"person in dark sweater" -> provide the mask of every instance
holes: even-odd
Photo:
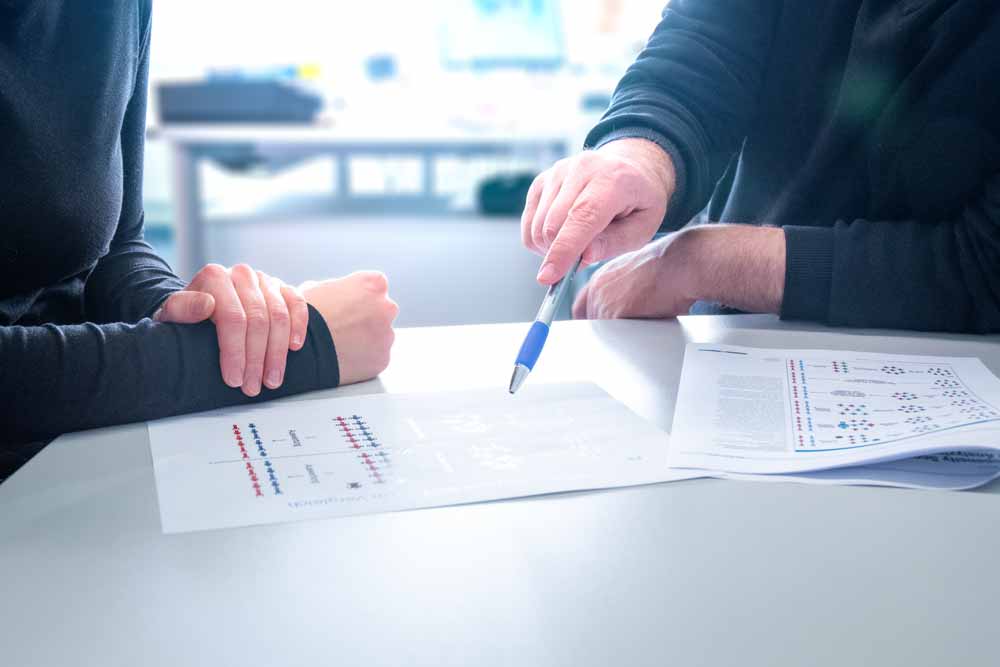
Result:
[[[672,0],[646,46],[617,86],[609,109],[587,139],[588,151],[558,163],[535,180],[521,221],[524,245],[545,256],[538,278],[547,285],[560,278],[580,254],[587,263],[621,255],[601,268],[577,297],[573,313],[580,317],[666,317],[686,313],[697,302],[715,302],[739,309],[837,325],[968,332],[1000,332],[1000,85],[1000,10],[996,3],[973,0]],[[676,231],[701,212],[711,224],[694,225],[645,245],[659,228]]]
[[[186,286],[143,239],[142,174],[150,32],[150,0],[0,0],[0,391],[0,481],[54,436],[65,432],[238,404],[367,379],[378,374],[388,363],[396,305],[388,298],[385,277],[372,271],[293,287],[243,265],[228,269],[210,264]]]

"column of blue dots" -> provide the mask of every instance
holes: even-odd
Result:
[[[381,446],[377,439],[363,418],[356,414],[351,416],[351,418],[355,427],[363,440],[363,444],[368,447],[377,448]]]
[[[272,487],[274,491],[275,495],[283,495],[276,474],[255,424],[250,422],[249,426],[252,436],[257,447],[258,453],[264,463],[265,469]]]

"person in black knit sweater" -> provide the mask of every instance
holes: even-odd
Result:
[[[386,367],[393,338],[391,323],[397,312],[383,275],[369,271],[293,287],[242,264],[231,269],[209,264],[186,286],[144,240],[141,192],[150,34],[150,0],[0,0],[0,389],[0,481],[53,437],[65,432],[244,403],[371,378]]]
[[[573,309],[578,317],[668,317],[718,305],[835,325],[985,333],[1000,331],[1000,85],[1000,4],[973,0],[672,0],[646,46],[618,84],[608,111],[586,140],[590,150],[556,164],[534,181],[522,220],[523,244],[545,257],[538,278],[545,285],[558,280],[581,254],[587,263],[614,257],[579,294]],[[699,212],[710,224],[687,225]],[[658,229],[674,233],[648,243]]]

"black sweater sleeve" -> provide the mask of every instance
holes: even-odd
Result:
[[[670,154],[677,172],[677,185],[664,223],[669,229],[682,226],[704,207],[730,159],[738,150],[755,111],[779,4],[771,0],[673,0],[664,11],[662,18],[646,46],[618,84],[607,112],[587,137],[586,145],[593,148],[624,137],[641,137],[655,141]]]
[[[147,16],[132,95],[125,112],[121,132],[122,178],[122,205],[117,227],[108,251],[99,261],[86,282],[84,293],[86,319],[97,323],[120,322],[135,322],[152,314],[169,294],[183,288],[184,284],[143,238],[144,219],[142,198],[144,145],[149,57],[150,23]]]
[[[16,443],[42,439],[70,431],[157,418],[201,410],[253,402],[338,385],[339,373],[333,342],[322,316],[310,307],[309,329],[304,349],[289,354],[285,381],[279,390],[265,390],[253,400],[223,383],[219,368],[215,329],[213,324],[187,325],[164,324],[145,319],[137,323],[22,326],[0,327],[0,401],[5,437]]]
[[[898,220],[887,221],[859,220],[839,221],[831,227],[785,226],[787,267],[781,316],[785,318],[816,320],[836,325],[986,333],[1000,331],[1000,172],[988,177],[980,195],[968,203],[955,218],[933,222]]]
[[[86,280],[83,294],[85,323],[0,326],[0,423],[4,442],[14,444],[49,438],[70,431],[164,417],[183,413],[252,402],[338,385],[339,369],[335,347],[324,318],[311,306],[306,343],[302,350],[290,353],[284,383],[277,391],[265,389],[253,400],[222,383],[215,327],[209,323],[197,325],[175,325],[155,322],[147,318],[165,298],[184,285],[143,239],[142,191],[142,160],[148,61],[148,4],[142,3],[146,10],[143,43],[134,86],[121,127],[122,205],[117,227],[108,249]]]

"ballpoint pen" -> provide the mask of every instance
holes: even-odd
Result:
[[[549,332],[550,326],[561,303],[572,282],[574,274],[582,261],[578,258],[568,272],[558,281],[550,286],[543,300],[534,322],[528,332],[516,358],[514,370],[510,381],[509,392],[513,395],[523,383],[531,371],[541,352]]]

